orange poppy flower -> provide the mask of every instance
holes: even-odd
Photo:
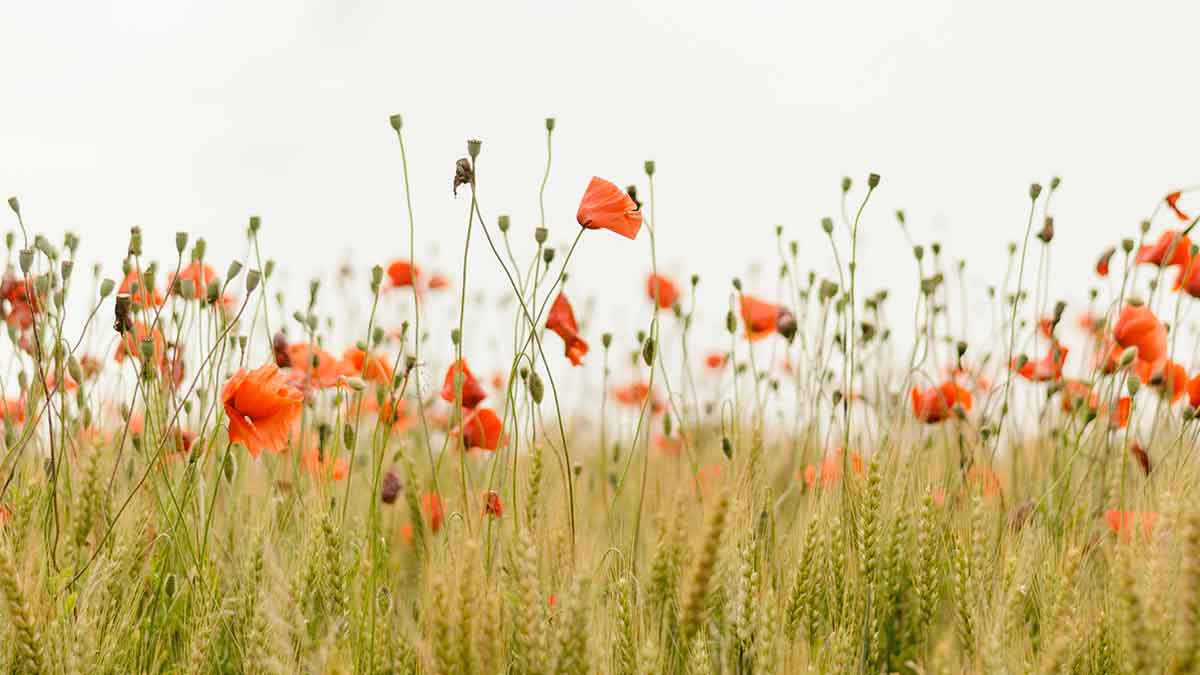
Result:
[[[161,369],[165,358],[165,342],[162,334],[157,327],[151,329],[140,321],[135,321],[133,330],[125,333],[122,341],[118,344],[114,357],[116,362],[122,363],[127,356],[132,355],[136,360],[141,361],[141,342],[149,337],[153,345],[152,362],[156,367]]]
[[[163,295],[153,286],[152,282],[144,288],[136,269],[131,269],[127,274],[118,288],[118,294],[130,294],[133,302],[148,307],[161,305],[164,300]]]
[[[8,507],[3,504],[0,504],[0,528],[3,528],[7,522],[11,519],[11,512]]]
[[[441,290],[449,288],[451,282],[448,277],[440,274],[433,274],[428,281],[428,288],[431,290]]]
[[[1174,288],[1178,289],[1181,288],[1187,293],[1193,297],[1200,298],[1200,258],[1194,258],[1176,283]]]
[[[46,377],[46,387],[48,395],[54,395],[58,385],[56,377],[54,373],[49,373]],[[68,374],[64,378],[66,392],[75,391],[78,387],[78,383]]]
[[[695,488],[703,495],[708,495],[712,493],[716,483],[720,478],[722,472],[722,468],[720,464],[713,464],[705,467],[701,467],[697,472],[694,481]]]
[[[289,384],[274,363],[269,363],[253,371],[239,370],[226,382],[222,391],[222,399],[225,411],[229,419],[229,437],[231,442],[239,442],[246,446],[252,457],[257,458],[263,450],[280,453],[286,450],[290,425],[300,415],[304,396],[300,391]]]
[[[181,281],[190,281],[194,284],[195,293],[194,297],[198,299],[206,298],[207,286],[214,282],[217,276],[214,268],[199,261],[194,261],[180,270],[177,278],[173,273],[169,276],[167,285],[169,289],[174,289],[176,280]]]
[[[551,307],[546,323],[546,328],[556,333],[563,339],[565,346],[565,354],[574,367],[582,364],[582,357],[588,353],[589,349],[588,343],[579,336],[577,324],[570,304],[565,295],[560,292]]]
[[[1159,514],[1155,512],[1146,512],[1124,511],[1111,509],[1106,511],[1105,516],[1109,529],[1119,536],[1125,542],[1131,541],[1136,527],[1140,523],[1143,538],[1147,539],[1151,537],[1154,526]]]
[[[422,495],[422,510],[429,523],[430,530],[435,533],[439,531],[442,525],[444,517],[444,509],[442,501],[439,494],[435,492],[429,492]]]
[[[364,351],[353,345],[345,350],[342,358],[347,374],[355,375],[362,374],[366,380],[385,386],[391,382],[393,373],[391,367],[383,357],[377,354],[372,354],[369,359]]]
[[[22,424],[25,420],[25,403],[19,399],[5,399],[0,402],[0,415],[3,419],[12,420]]]
[[[1101,277],[1107,277],[1109,274],[1110,261],[1115,252],[1115,247],[1108,247],[1097,260],[1095,267],[1096,274]]]
[[[1152,264],[1162,267],[1177,266],[1183,268],[1187,266],[1191,256],[1191,243],[1188,237],[1182,234],[1177,230],[1165,230],[1154,245],[1144,245],[1139,248],[1136,257],[1136,262]]]
[[[844,451],[840,448],[832,452],[827,453],[821,462],[819,468],[815,465],[810,464],[805,467],[803,477],[805,484],[810,488],[816,487],[818,479],[821,487],[828,487],[840,480],[842,472],[842,466]],[[858,453],[850,452],[850,464],[854,473],[861,477],[865,472],[865,465],[862,457]]]
[[[379,425],[392,425],[394,433],[402,433],[408,429],[410,422],[407,412],[407,406],[405,400],[400,398],[394,399],[390,396],[386,398],[381,407],[373,395],[363,399],[363,410],[367,412],[377,412]]]
[[[302,467],[315,477],[335,481],[340,481],[346,478],[349,466],[347,460],[340,457],[332,458],[327,454],[323,457],[319,448],[310,448],[303,453],[301,460]]]
[[[999,495],[1001,491],[1001,482],[997,473],[991,469],[977,465],[973,465],[967,472],[967,483],[979,486],[984,497],[993,497]]]
[[[629,239],[635,239],[642,225],[642,215],[633,200],[623,191],[611,182],[594,176],[590,182],[580,203],[577,213],[577,222],[583,227],[589,229],[607,229]]]
[[[636,382],[613,389],[614,400],[624,405],[634,407],[640,407],[651,395],[649,388],[644,382]],[[664,409],[664,404],[655,391],[651,399],[651,413],[657,413]]]
[[[1129,397],[1120,397],[1113,407],[1109,423],[1110,429],[1122,429],[1126,427],[1128,423],[1130,415],[1132,399]]]
[[[705,366],[711,370],[719,370],[723,368],[726,362],[726,354],[721,352],[711,352],[705,356]]]
[[[1040,334],[1049,339],[1052,339],[1055,326],[1054,317],[1042,317],[1038,323],[1038,330]]]
[[[483,503],[483,514],[497,520],[503,516],[503,506],[500,496],[496,491],[489,490],[482,493]]]
[[[1165,359],[1157,364],[1151,364],[1139,359],[1134,366],[1135,372],[1142,382],[1160,387],[1160,391],[1168,395],[1169,400],[1173,404],[1179,400],[1187,389],[1188,381],[1186,370],[1182,365]]]
[[[495,412],[487,408],[478,408],[465,415],[462,425],[463,444],[468,449],[476,448],[495,451],[502,443],[502,422]],[[458,430],[454,430],[453,434],[458,435]]]
[[[419,267],[413,265],[410,261],[402,260],[396,260],[389,264],[386,270],[389,281],[391,287],[395,288],[412,286],[419,277],[420,273]]]
[[[9,325],[18,330],[24,330],[30,328],[33,324],[34,316],[39,310],[39,306],[31,279],[19,279],[7,274],[0,286],[0,300],[7,300],[7,307],[0,302],[0,314]]]
[[[778,305],[766,302],[752,296],[742,295],[740,299],[740,313],[746,328],[747,337],[753,342],[767,337],[776,330],[781,309]]]
[[[332,354],[316,346],[305,343],[296,343],[288,346],[287,350],[293,371],[301,376],[296,377],[300,383],[306,383],[319,388],[325,388],[335,386],[338,382],[339,377],[349,374],[344,364]]]
[[[922,390],[914,386],[910,392],[912,407],[914,415],[919,421],[929,424],[938,423],[947,419],[952,415],[952,409],[957,405],[961,405],[963,409],[969,411],[972,405],[972,399],[970,394],[967,390],[956,383],[948,380],[937,387],[933,387]]]
[[[656,295],[659,308],[664,309],[668,309],[672,308],[679,296],[679,291],[675,284],[664,276],[651,274],[647,280],[647,296],[652,302],[655,301]]]
[[[1180,209],[1178,205],[1178,201],[1182,195],[1181,191],[1176,191],[1169,194],[1165,197],[1165,201],[1170,209],[1174,212],[1176,216],[1180,221],[1185,222],[1190,221],[1191,217]]]
[[[462,371],[461,393],[462,407],[472,409],[479,405],[488,395],[471,371],[464,359],[460,359],[451,365],[447,370],[441,392],[442,399],[451,403],[455,402],[455,381],[457,372]]]
[[[682,441],[680,437],[676,436],[668,436],[657,434],[654,439],[654,446],[664,455],[670,457],[677,457],[681,454],[682,448]]]
[[[407,522],[402,524],[399,531],[402,539],[407,545],[412,545],[414,540],[413,526],[411,522]]]
[[[1139,360],[1154,364],[1165,358],[1167,351],[1167,332],[1165,327],[1146,305],[1128,305],[1122,311],[1113,329],[1113,338],[1121,348],[1137,347]]]
[[[1086,404],[1089,409],[1095,410],[1099,407],[1098,394],[1092,389],[1088,383],[1074,379],[1069,379],[1064,382],[1062,390],[1062,411],[1069,413]]]
[[[1016,368],[1016,363],[1012,365],[1019,375],[1031,381],[1038,382],[1055,381],[1061,378],[1064,365],[1069,349],[1055,342],[1044,357],[1036,361],[1026,361],[1020,368]]]

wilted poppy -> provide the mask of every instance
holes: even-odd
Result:
[[[954,382],[949,380],[936,387],[932,387],[922,390],[915,386],[909,391],[914,415],[919,421],[930,424],[941,422],[950,417],[953,409],[956,405],[961,405],[964,410],[969,411],[972,405],[972,397],[968,391]]]
[[[767,337],[776,330],[781,310],[779,306],[748,295],[742,295],[740,299],[740,313],[743,320],[748,338],[753,342]]]
[[[500,496],[496,491],[490,490],[484,492],[482,496],[483,500],[483,514],[495,519],[501,518],[503,514],[503,506]]]
[[[570,304],[565,295],[561,291],[550,308],[546,324],[546,328],[556,333],[563,339],[565,347],[565,354],[574,366],[582,365],[582,357],[588,353],[589,349],[588,343],[579,336],[577,324]]]
[[[1149,539],[1151,535],[1158,516],[1157,512],[1146,512],[1124,511],[1111,509],[1106,511],[1105,516],[1109,529],[1119,536],[1124,542],[1129,542],[1132,538],[1136,527],[1140,523],[1143,538]]]
[[[580,203],[577,213],[577,222],[583,227],[589,229],[607,229],[629,239],[635,239],[642,225],[642,215],[633,200],[623,191],[612,183],[598,177],[593,177],[590,182]]]
[[[461,400],[463,408],[472,409],[487,397],[487,393],[471,371],[464,358],[452,363],[447,370],[441,392],[442,400],[453,403],[456,399],[456,374],[461,372]]]
[[[1109,274],[1110,261],[1115,252],[1115,247],[1108,247],[1097,260],[1095,267],[1096,274],[1101,277],[1107,277]]]
[[[1145,475],[1148,475],[1152,469],[1150,458],[1147,450],[1140,445],[1140,443],[1135,440],[1130,447],[1130,453],[1138,463]]]
[[[1165,201],[1170,209],[1174,212],[1176,216],[1180,221],[1185,222],[1190,221],[1191,217],[1180,209],[1178,205],[1178,202],[1182,195],[1181,191],[1176,191],[1169,194],[1165,197]]]
[[[408,261],[404,260],[396,260],[389,264],[386,270],[389,281],[391,287],[395,288],[412,286],[421,274],[419,268]]]
[[[498,415],[489,408],[478,408],[465,415],[462,424],[462,430],[463,445],[468,449],[477,448],[487,450],[496,450],[502,442],[502,423]]]
[[[1055,381],[1061,378],[1068,351],[1068,348],[1054,342],[1045,356],[1036,361],[1027,361],[1018,368],[1013,364],[1019,375],[1031,381],[1038,382]]]
[[[662,309],[670,309],[675,303],[679,296],[679,292],[674,283],[665,277],[660,275],[651,274],[647,280],[647,296],[653,302],[657,297],[658,306]]]
[[[1157,363],[1166,357],[1167,349],[1167,332],[1165,327],[1146,305],[1127,305],[1122,311],[1113,329],[1113,339],[1122,348],[1137,347],[1137,359],[1152,364]]]
[[[392,368],[383,357],[377,354],[372,354],[369,358],[363,350],[353,346],[344,350],[342,360],[347,374],[357,375],[361,374],[366,380],[382,385],[386,385],[392,381]]]
[[[300,391],[289,384],[273,362],[252,371],[240,369],[225,383],[222,393],[224,408],[229,420],[229,438],[231,442],[239,442],[245,445],[252,456],[257,458],[263,450],[279,453],[286,450],[290,425],[300,415],[304,396]]]

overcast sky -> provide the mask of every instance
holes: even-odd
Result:
[[[261,213],[266,247],[296,289],[312,275],[331,272],[346,255],[365,266],[407,254],[398,153],[387,115],[404,114],[419,230],[418,259],[456,275],[468,203],[450,196],[452,169],[470,137],[483,139],[479,195],[489,219],[510,212],[518,240],[528,241],[537,219],[537,189],[545,161],[543,117],[559,119],[546,208],[552,244],[572,238],[576,205],[590,175],[643,184],[642,160],[656,159],[660,264],[681,278],[699,271],[706,301],[720,306],[734,274],[769,295],[773,273],[750,280],[755,260],[774,268],[774,224],[800,242],[803,264],[826,274],[833,272],[818,220],[837,213],[840,177],[884,177],[863,222],[860,255],[865,287],[891,286],[900,318],[911,309],[912,258],[891,214],[904,207],[917,240],[942,239],[951,259],[965,257],[975,289],[1000,281],[1005,243],[1020,236],[1025,221],[1028,183],[1060,174],[1053,279],[1058,292],[1082,299],[1097,252],[1134,230],[1166,191],[1200,181],[1195,44],[1200,4],[1193,2],[737,2],[468,2],[133,0],[125,2],[9,2],[0,14],[0,193],[20,195],[31,227],[54,234],[72,228],[84,236],[84,258],[101,258],[115,277],[130,224],[143,226],[150,250],[167,258],[177,229],[205,236],[217,268],[242,252],[246,217]],[[634,313],[648,264],[646,243],[595,232],[584,238],[570,285],[577,296],[598,295],[597,325]],[[484,248],[473,249],[480,280],[500,280]]]

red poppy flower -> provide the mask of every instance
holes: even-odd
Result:
[[[496,491],[489,490],[484,492],[482,496],[484,504],[483,509],[483,514],[492,518],[497,519],[501,518],[503,514],[503,505],[501,501],[500,496]]]
[[[805,467],[803,477],[804,481],[809,488],[815,487],[819,479],[821,487],[828,487],[836,483],[841,477],[844,450],[840,449],[827,453],[821,462],[819,468],[815,465],[810,464]],[[862,457],[858,453],[850,452],[850,465],[855,474],[861,477],[865,472],[865,465]]]
[[[372,354],[369,359],[363,350],[352,346],[345,350],[342,357],[345,368],[346,374],[355,375],[362,374],[365,380],[382,385],[388,385],[392,379],[392,368],[383,357],[377,354]]]
[[[937,423],[948,419],[952,413],[952,409],[957,405],[961,405],[967,411],[971,410],[972,400],[970,393],[964,388],[952,381],[946,381],[939,386],[922,390],[914,386],[911,390],[910,394],[914,416],[920,421],[929,424]]]
[[[985,497],[993,497],[1000,494],[1002,485],[999,476],[994,470],[978,465],[973,465],[967,472],[967,483],[978,486]]]
[[[307,343],[297,343],[289,346],[287,350],[291,365],[299,383],[306,383],[319,388],[325,388],[337,385],[340,377],[349,374],[344,364],[332,354],[316,346],[311,346]],[[362,371],[357,371],[352,374],[357,374]]]
[[[766,302],[748,295],[742,295],[740,299],[740,313],[746,328],[748,338],[753,342],[767,337],[776,330],[781,309],[778,305]]]
[[[301,413],[303,394],[288,383],[274,363],[269,363],[253,371],[239,369],[225,384],[222,393],[224,408],[229,420],[229,441],[243,443],[256,459],[263,450],[278,453],[286,450],[290,425]]]
[[[1100,256],[1097,261],[1095,267],[1096,274],[1101,277],[1107,277],[1109,274],[1110,261],[1115,252],[1115,247],[1108,247]]]
[[[136,269],[131,269],[123,280],[118,289],[118,294],[130,294],[133,302],[148,307],[161,305],[164,299],[161,293],[154,286],[151,279],[144,288]]]
[[[346,478],[348,471],[348,463],[346,459],[340,457],[332,459],[327,453],[322,459],[321,452],[318,448],[312,448],[305,451],[301,458],[302,467],[315,477],[335,481],[340,481]]]
[[[122,363],[127,356],[131,355],[140,362],[141,358],[141,342],[148,338],[153,342],[152,362],[155,367],[161,369],[165,356],[165,342],[161,333],[157,327],[150,329],[142,322],[136,321],[133,330],[125,333],[122,340],[118,345],[114,357],[116,362]]]
[[[652,397],[648,386],[642,382],[636,382],[614,389],[612,394],[617,402],[630,407],[640,407],[651,396],[651,412],[657,413],[664,409],[664,405],[656,391]]]
[[[1099,403],[1097,394],[1088,383],[1074,379],[1069,379],[1064,382],[1062,390],[1062,411],[1069,413],[1086,404],[1087,408],[1094,411],[1098,408]]]
[[[1189,381],[1186,388],[1188,396],[1189,405],[1193,408],[1200,408],[1200,374],[1190,380]]]
[[[472,409],[487,397],[487,393],[475,377],[464,359],[460,359],[451,365],[447,370],[441,392],[442,399],[452,403],[456,401],[455,382],[457,373],[461,371],[461,399],[463,408]]]
[[[657,434],[654,439],[654,446],[664,455],[670,457],[678,457],[682,450],[682,441],[680,437]]]
[[[1031,381],[1038,382],[1055,381],[1061,378],[1064,365],[1069,349],[1055,342],[1043,358],[1036,361],[1026,361],[1018,370],[1019,375]]]
[[[1178,201],[1182,195],[1181,191],[1176,191],[1169,194],[1165,197],[1165,201],[1170,209],[1174,212],[1176,216],[1180,221],[1185,222],[1190,221],[1192,218],[1178,207]]]
[[[647,296],[653,302],[656,298],[656,292],[658,305],[662,309],[670,309],[675,303],[679,296],[679,291],[675,284],[664,276],[651,274],[647,280]]]
[[[1154,245],[1144,245],[1139,248],[1136,257],[1136,263],[1147,263],[1165,267],[1173,266],[1186,267],[1191,256],[1191,243],[1188,237],[1183,235],[1177,230],[1165,230]]]
[[[478,408],[465,415],[462,425],[462,433],[464,446],[468,449],[477,448],[485,450],[495,450],[502,444],[502,422],[498,415],[489,408]]]
[[[394,398],[389,396],[384,401],[381,407],[374,397],[368,397],[363,401],[364,410],[378,412],[378,421],[380,425],[391,425],[395,433],[402,433],[408,429],[410,423],[410,419],[407,414],[405,400],[401,398]]]
[[[694,481],[694,486],[701,494],[706,495],[711,494],[716,483],[720,478],[722,472],[722,468],[720,464],[713,464],[705,467],[701,467],[697,472]]]
[[[1055,326],[1055,321],[1053,317],[1042,317],[1038,323],[1038,330],[1040,334],[1049,339],[1052,339]]]
[[[556,333],[563,339],[565,346],[565,354],[574,366],[582,365],[582,357],[588,353],[589,349],[588,343],[579,336],[578,329],[571,305],[564,294],[560,292],[552,305],[547,318],[546,328]]]
[[[396,260],[389,264],[386,271],[389,279],[390,286],[394,288],[412,286],[419,277],[420,273],[419,267],[413,265],[410,261],[402,260]]]
[[[0,303],[0,314],[10,326],[18,330],[24,330],[30,328],[33,324],[34,316],[40,309],[31,279],[19,279],[7,274],[0,286],[0,300],[7,300],[7,307]]]
[[[1140,523],[1143,538],[1149,539],[1151,535],[1158,516],[1157,512],[1139,512],[1110,509],[1104,515],[1109,528],[1124,541],[1128,542],[1132,539],[1136,526]]]
[[[448,277],[440,274],[433,274],[428,281],[428,288],[431,290],[442,290],[448,288],[450,285],[450,281]]]
[[[429,523],[430,530],[435,533],[439,531],[442,525],[444,517],[444,510],[442,501],[439,494],[435,492],[430,492],[422,495],[422,510]]]
[[[0,417],[9,420],[14,420],[19,423],[25,422],[25,403],[19,399],[5,399],[0,402]]]
[[[182,269],[177,277],[173,273],[168,279],[168,288],[173,289],[176,281],[192,281],[195,291],[194,297],[198,299],[206,297],[207,288],[209,284],[213,283],[217,276],[214,268],[199,261],[193,261]]]
[[[719,370],[723,368],[726,362],[726,354],[719,352],[711,352],[705,356],[705,366],[711,370]]]
[[[1152,364],[1157,363],[1166,357],[1167,349],[1167,332],[1165,327],[1146,305],[1128,305],[1122,311],[1113,329],[1113,339],[1122,348],[1136,347],[1138,351],[1137,359]]]
[[[629,239],[635,239],[642,225],[642,215],[633,201],[625,192],[612,183],[598,177],[593,177],[590,182],[580,203],[577,213],[577,222],[583,227],[589,229],[607,229]]]
[[[1172,404],[1176,403],[1186,391],[1188,383],[1186,369],[1180,364],[1165,359],[1157,364],[1151,364],[1139,359],[1134,365],[1135,372],[1142,382],[1160,387],[1160,391],[1167,395]]]
[[[1129,397],[1121,397],[1113,407],[1109,424],[1111,430],[1122,429],[1126,427],[1130,416],[1132,399]]]

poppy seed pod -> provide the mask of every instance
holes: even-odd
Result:
[[[389,116],[389,123],[392,128],[397,132],[402,129],[403,123],[402,116],[399,114],[393,114]]]
[[[1035,200],[1039,197],[1042,190],[1042,186],[1038,183],[1031,183],[1029,190],[1029,195],[1032,200]]]
[[[1148,232],[1151,226],[1151,220],[1143,220],[1140,224],[1140,229],[1143,234]]]
[[[644,163],[644,170],[647,176],[652,176],[655,174],[656,166],[654,160],[646,160]]]
[[[692,274],[690,280],[691,285],[694,287],[698,285],[700,278],[698,274]]]
[[[1140,380],[1133,377],[1131,377],[1126,379],[1126,386],[1130,396],[1136,396],[1140,388]]]
[[[841,181],[841,192],[846,193],[851,189],[852,185],[852,179],[849,177],[843,177]]]
[[[913,248],[913,253],[916,260],[921,261],[924,256],[924,247],[921,245],[915,245]]]
[[[179,294],[185,299],[190,300],[195,298],[195,282],[191,279],[184,279],[182,280],[177,280],[176,282]]]
[[[261,228],[261,220],[260,216],[254,215],[249,217],[248,232],[253,235],[257,233]]]
[[[66,259],[62,261],[60,268],[60,273],[63,280],[65,282],[69,280],[73,271],[74,261],[69,259]]]
[[[257,287],[261,279],[261,272],[256,269],[252,269],[247,273],[246,286],[247,293],[252,293]]]
[[[734,289],[740,292],[742,289],[742,284],[740,278],[736,277],[732,281],[732,285]]]
[[[19,265],[23,274],[27,275],[29,274],[33,264],[34,254],[31,249],[22,249],[19,253]]]
[[[868,179],[868,185],[869,189],[873,189],[877,187],[881,179],[879,175],[875,173],[870,173]]]
[[[175,238],[177,253],[182,254],[188,245],[189,233],[181,231],[176,233]]]
[[[833,220],[828,217],[824,217],[821,221],[821,227],[825,234],[830,235],[833,230]]]
[[[1124,252],[1128,254],[1132,251],[1135,245],[1134,239],[1130,238],[1123,238],[1121,241],[1121,247]]]
[[[544,244],[548,237],[548,232],[547,228],[543,227],[539,227],[535,229],[535,240],[539,245]]]
[[[226,280],[231,281],[238,276],[243,266],[238,260],[232,260],[227,269]]]
[[[543,252],[543,259],[546,265],[549,265],[553,260],[555,256],[555,249],[551,247],[547,247]]]
[[[481,140],[477,139],[471,139],[467,141],[468,155],[473,159],[477,158],[481,149]]]
[[[776,325],[777,332],[789,342],[792,342],[797,332],[798,328],[794,314],[789,310],[781,308],[779,314]]]
[[[454,345],[459,345],[461,340],[461,332],[456,328],[452,329],[450,334],[451,340]]]
[[[374,265],[371,271],[371,282],[372,288],[376,293],[380,286],[383,274],[383,268],[379,265]]]
[[[193,247],[192,254],[193,259],[198,261],[204,259],[207,244],[205,239],[201,237],[197,239]]]
[[[218,302],[220,295],[220,285],[216,283],[212,283],[207,286],[206,293],[206,301],[210,304],[215,304]]]
[[[348,450],[353,450],[356,443],[356,433],[352,425],[348,423],[343,425],[343,445]]]
[[[545,120],[545,127],[547,132],[551,132],[555,129],[556,123],[556,119],[552,117],[546,117]]]
[[[904,210],[898,210],[895,212],[895,216],[898,222],[902,225],[906,225],[906,218]]]
[[[497,227],[501,233],[505,233],[509,230],[510,226],[510,215],[500,215],[498,218]]]
[[[142,235],[140,227],[135,226],[130,229],[130,236],[128,250],[129,255],[136,256],[140,256],[142,252]]]
[[[606,332],[602,334],[601,339],[602,346],[607,350],[611,345],[613,336],[610,332]]]
[[[115,287],[115,280],[105,278],[100,285],[100,296],[102,299],[107,297],[111,294]]]

